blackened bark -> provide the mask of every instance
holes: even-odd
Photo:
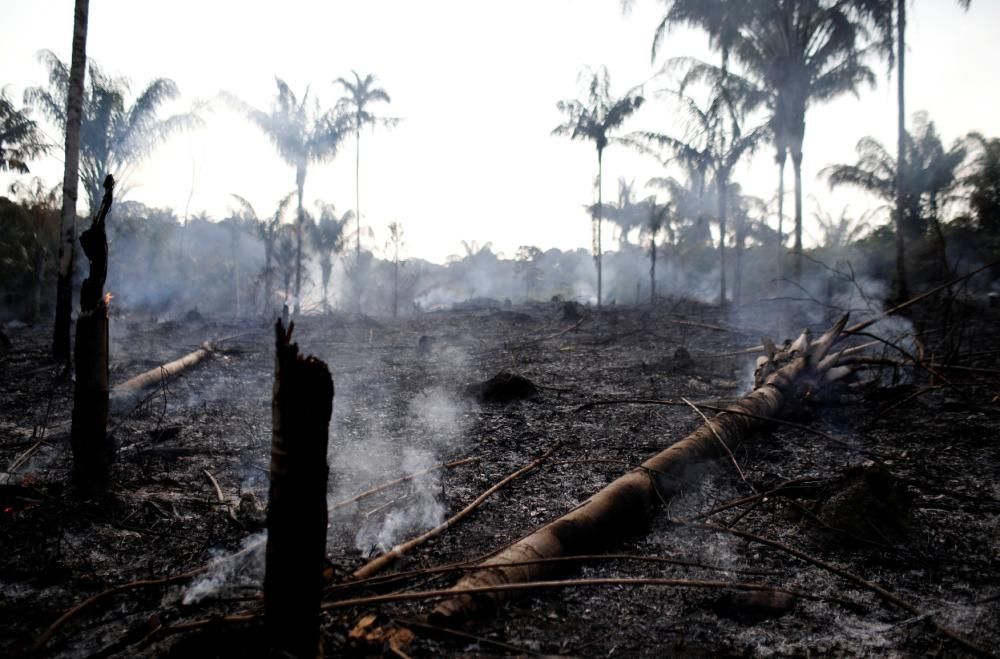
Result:
[[[297,657],[322,657],[319,627],[327,526],[328,434],[334,395],[333,379],[325,363],[313,357],[300,357],[297,345],[290,342],[295,323],[290,323],[287,330],[280,319],[276,324],[276,357],[272,409],[272,440],[270,498],[268,512],[268,534],[264,588],[265,600],[265,622],[272,649]]]
[[[90,263],[89,275],[82,284],[80,298],[80,313],[76,327],[75,371],[76,377],[71,432],[71,442],[74,459],[74,483],[85,494],[99,493],[107,488],[114,451],[113,444],[107,434],[107,425],[109,405],[108,340],[108,304],[103,291],[107,273],[108,246],[106,232],[106,218],[112,203],[114,179],[108,174],[104,183],[105,191],[101,206],[90,227],[81,236],[80,241],[84,252]]]

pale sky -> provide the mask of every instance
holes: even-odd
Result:
[[[583,207],[592,200],[596,158],[592,144],[549,135],[562,119],[555,102],[582,94],[577,74],[586,66],[608,65],[615,94],[648,80],[668,56],[694,56],[716,61],[702,33],[678,30],[670,34],[655,65],[649,62],[650,40],[663,8],[658,0],[637,0],[631,13],[623,16],[618,0],[512,0],[501,4],[460,0],[342,0],[326,2],[188,1],[91,0],[87,52],[106,72],[131,78],[134,91],[158,76],[175,80],[183,99],[166,110],[176,112],[226,89],[262,109],[269,107],[277,74],[301,94],[307,84],[324,106],[332,106],[341,92],[331,81],[352,71],[375,74],[393,99],[381,112],[404,120],[395,128],[362,135],[361,206],[364,222],[377,232],[373,247],[383,247],[388,222],[403,223],[408,254],[438,261],[462,251],[461,240],[491,243],[510,258],[521,244],[563,248],[590,247],[590,225]],[[917,0],[909,12],[908,111],[928,110],[947,144],[971,130],[1000,136],[1000,73],[994,63],[1000,26],[1000,1],[974,0],[967,14],[952,0]],[[161,147],[132,175],[130,198],[154,206],[173,206],[181,216],[190,196],[190,211],[226,217],[232,192],[248,198],[263,217],[294,187],[294,171],[280,160],[265,137],[220,101],[202,128],[176,137]],[[830,194],[815,172],[833,162],[853,162],[856,140],[870,134],[891,147],[895,142],[895,87],[881,62],[873,62],[879,86],[809,110],[804,169],[808,235],[815,194],[825,210],[836,217],[846,203],[856,216],[876,202],[851,193]],[[46,47],[68,60],[72,34],[73,0],[2,0],[0,7],[0,81],[19,105],[24,87],[44,82],[45,71],[35,54]],[[348,139],[333,162],[311,167],[306,183],[307,205],[320,198],[343,211],[354,207],[354,142]],[[619,176],[636,180],[642,198],[645,180],[665,173],[654,160],[613,146],[605,154],[604,198],[614,200]],[[777,178],[771,149],[766,147],[737,176],[747,193],[772,198]],[[650,102],[624,128],[670,132],[677,124],[664,103]],[[61,180],[61,137],[47,127],[60,149],[32,170],[51,185]],[[669,82],[647,83],[647,97]],[[14,178],[0,175],[4,190]]]

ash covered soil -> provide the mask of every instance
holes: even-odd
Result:
[[[1000,645],[1000,350],[1000,313],[981,305],[953,308],[944,326],[935,304],[913,319],[925,340],[915,346],[927,367],[885,365],[859,401],[825,407],[795,421],[823,434],[776,423],[747,438],[733,454],[742,473],[726,458],[689,473],[682,493],[656,514],[645,533],[608,539],[593,552],[677,561],[597,558],[567,565],[555,578],[660,578],[769,584],[800,593],[793,601],[752,601],[733,589],[626,585],[576,586],[524,594],[458,633],[426,624],[434,601],[397,602],[324,611],[322,630],[326,654],[437,656],[527,655],[616,656],[965,656],[968,650],[934,630],[935,620],[994,653]],[[582,320],[565,320],[561,304],[431,312],[395,321],[344,315],[306,316],[296,323],[294,340],[330,365],[336,388],[329,450],[331,507],[324,600],[445,588],[457,581],[457,572],[419,573],[421,569],[483,558],[578,505],[609,482],[695,429],[703,420],[688,405],[610,404],[580,408],[588,403],[635,398],[722,405],[748,392],[761,333],[783,341],[808,324],[820,332],[834,317],[795,317],[777,326],[778,314],[742,315],[675,299],[653,307],[582,309]],[[81,608],[34,651],[43,656],[255,656],[261,645],[262,617],[234,622],[223,617],[262,612],[263,543],[268,481],[274,341],[270,323],[192,316],[170,323],[113,316],[111,382],[118,383],[213,340],[225,350],[110,418],[119,452],[107,500],[83,500],[70,485],[69,423],[73,388],[47,359],[49,327],[7,329],[13,345],[0,355],[0,650],[6,656],[28,656],[45,630],[74,606],[111,588],[142,580],[173,580],[123,588]],[[469,516],[395,563],[390,571],[418,571],[382,585],[344,586],[345,577],[372,557],[446,519],[500,480],[557,446],[547,461],[494,494]],[[888,603],[869,590],[774,547],[680,523],[788,481],[797,486],[714,513],[710,521],[778,541],[887,589],[917,607],[918,614]],[[535,382],[538,397],[506,403],[476,401],[465,390],[506,368]],[[350,503],[342,502],[387,481],[463,458],[475,459],[425,474]],[[871,348],[878,358],[906,361],[885,344]]]

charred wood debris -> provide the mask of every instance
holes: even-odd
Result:
[[[961,281],[851,325],[848,315],[736,312],[676,299],[640,307],[597,310],[574,303],[533,304],[515,311],[441,311],[384,323],[344,314],[248,322],[204,319],[200,314],[155,327],[116,317],[104,292],[107,246],[103,228],[114,187],[109,177],[101,210],[82,240],[91,267],[81,295],[74,384],[42,360],[45,346],[26,328],[13,330],[2,348],[3,452],[0,505],[5,562],[0,613],[9,623],[0,643],[9,656],[407,656],[540,654],[654,656],[674,654],[996,654],[1000,613],[998,355],[999,311],[957,296]],[[358,528],[387,523],[430,501],[437,514],[368,547]],[[775,333],[808,325],[793,341],[760,338],[761,318],[790,317]],[[397,459],[411,448],[436,459],[431,464]],[[938,321],[942,300],[949,305],[947,327]],[[878,331],[890,317],[896,332]]]

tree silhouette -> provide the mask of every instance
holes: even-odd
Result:
[[[262,220],[248,200],[236,194],[231,194],[239,206],[238,214],[241,218],[256,227],[257,236],[264,243],[265,255],[265,264],[261,275],[264,286],[264,310],[266,314],[272,309],[273,283],[274,268],[273,264],[274,252],[282,219],[284,215],[295,196],[296,192],[292,191],[280,200],[272,216],[266,220]]]
[[[736,11],[739,27],[726,32],[733,58],[741,64],[745,74],[744,79],[703,63],[693,65],[693,77],[728,83],[728,87],[739,92],[743,104],[765,103],[770,113],[769,121],[779,167],[779,234],[784,214],[784,172],[787,156],[791,155],[795,180],[794,191],[795,277],[800,277],[802,265],[802,208],[803,193],[801,172],[807,108],[813,103],[828,100],[847,92],[855,93],[862,83],[874,84],[874,76],[865,63],[867,30],[852,3],[845,0],[762,0],[755,2],[725,3]]]
[[[346,238],[346,229],[353,216],[353,211],[346,211],[342,216],[338,217],[333,204],[318,204],[320,212],[318,221],[309,225],[309,234],[311,243],[317,254],[321,271],[324,311],[329,314],[328,288],[332,273],[335,256],[342,251]]]
[[[53,344],[53,356],[56,361],[63,362],[70,368],[70,330],[73,298],[72,283],[75,257],[76,225],[81,130],[84,96],[83,90],[86,64],[86,43],[89,8],[89,0],[75,0],[73,32],[71,54],[71,67],[66,77],[63,111],[65,119],[61,124],[65,134],[63,193],[61,213],[56,304]]]
[[[610,91],[610,77],[606,68],[602,67],[590,73],[586,100],[564,100],[557,103],[557,109],[567,115],[567,120],[552,131],[554,135],[568,135],[572,139],[591,140],[596,147],[598,164],[597,184],[598,198],[596,207],[597,213],[593,220],[593,249],[597,275],[597,303],[600,308],[602,301],[602,257],[601,228],[603,201],[602,196],[603,153],[612,138],[610,133],[621,126],[627,118],[636,112],[645,100],[635,88],[619,98],[612,97]]]
[[[988,138],[978,133],[973,133],[968,136],[969,149],[972,156],[969,173],[961,180],[969,189],[969,203],[978,228],[994,240],[1000,236],[1000,138]]]
[[[309,165],[329,160],[335,155],[347,128],[347,121],[334,110],[321,111],[317,99],[310,100],[308,86],[300,100],[283,79],[275,77],[277,91],[270,111],[263,111],[255,108],[227,92],[222,96],[268,137],[282,159],[295,169],[295,178],[297,197],[297,215],[295,227],[296,245],[294,303],[294,313],[299,314],[301,307],[301,290],[305,212],[303,206],[304,185]]]
[[[645,202],[635,202],[634,197],[635,181],[628,181],[621,176],[618,180],[618,200],[617,205],[611,204],[605,204],[600,213],[618,227],[619,250],[624,250],[628,244],[628,236],[632,230],[643,226],[647,218]],[[588,208],[592,214],[597,212],[596,207]]]
[[[0,89],[0,171],[11,171],[23,174],[29,173],[28,161],[47,152],[50,148],[42,139],[37,123],[29,118],[25,111],[16,109],[6,93],[6,89]]]
[[[897,139],[896,160],[903,172],[907,169],[906,159],[907,151],[905,96],[906,56],[905,36],[907,19],[906,0],[852,0],[855,10],[872,24],[881,38],[881,49],[887,58],[890,69],[896,66],[897,78]],[[908,198],[903,179],[899,179],[895,192],[896,252],[896,275],[894,296],[898,301],[909,298],[905,268],[906,215],[912,208],[912,203]],[[972,0],[956,0],[960,6],[967,11]]]
[[[745,110],[733,104],[734,96],[723,87],[713,90],[704,108],[692,97],[681,91],[674,92],[687,118],[687,133],[680,137],[660,133],[642,132],[630,135],[630,143],[646,151],[651,144],[666,149],[690,171],[695,171],[701,178],[710,173],[716,185],[717,205],[717,220],[720,232],[719,245],[720,275],[720,304],[725,305],[727,300],[726,279],[726,252],[728,199],[732,173],[743,157],[753,152],[769,134],[769,128],[763,125],[744,132]]]
[[[949,149],[945,149],[933,123],[924,112],[914,116],[914,128],[912,134],[906,133],[906,153],[902,168],[886,147],[872,137],[864,137],[857,144],[858,159],[856,163],[829,166],[820,172],[826,177],[831,188],[847,185],[862,189],[891,204],[898,203],[898,192],[901,187],[907,204],[900,215],[897,205],[893,210],[892,216],[906,218],[903,222],[895,221],[896,231],[904,231],[904,243],[914,243],[924,238],[929,224],[937,239],[939,255],[943,266],[948,269],[945,239],[940,220],[940,206],[947,196],[960,182],[958,169],[966,157],[966,147],[958,141]]]
[[[364,126],[371,125],[374,131],[375,124],[390,127],[397,123],[399,119],[379,117],[370,110],[370,106],[380,102],[391,103],[391,98],[383,88],[375,86],[378,78],[368,73],[363,79],[357,72],[352,70],[353,81],[340,77],[333,82],[343,87],[346,94],[337,101],[337,109],[349,120],[350,128],[354,131],[356,146],[356,204],[354,213],[356,220],[356,255],[360,259],[361,218],[359,185],[360,173],[360,147],[361,131]]]
[[[276,264],[276,269],[282,281],[284,294],[283,300],[286,305],[290,296],[293,276],[299,271],[301,263],[300,253],[297,247],[297,232],[295,228],[288,225],[280,225],[276,230],[274,252],[273,256]]]
[[[657,203],[655,196],[651,196],[645,201],[646,219],[642,226],[640,235],[648,241],[650,261],[650,304],[655,304],[656,288],[656,281],[657,237],[663,230],[669,227],[671,220],[671,207],[669,203],[661,204]]]
[[[85,90],[82,99],[82,115],[80,139],[80,177],[88,201],[90,214],[96,213],[103,195],[103,181],[107,174],[113,175],[116,182],[116,195],[122,199],[128,190],[127,180],[132,170],[152,153],[153,149],[177,132],[200,124],[201,120],[196,113],[177,114],[161,119],[158,115],[161,106],[179,96],[178,88],[172,80],[160,78],[149,83],[136,97],[132,105],[127,104],[131,84],[126,78],[114,78],[104,74],[94,62],[90,60]],[[62,130],[67,126],[66,98],[70,83],[70,70],[53,52],[45,50],[38,56],[49,72],[49,87],[30,87],[25,92],[26,100],[40,109]]]
[[[401,264],[400,253],[405,243],[403,227],[399,222],[393,222],[388,225],[389,233],[389,238],[386,244],[386,252],[390,256],[393,267],[393,318],[397,318],[398,312],[399,288],[399,272]]]

